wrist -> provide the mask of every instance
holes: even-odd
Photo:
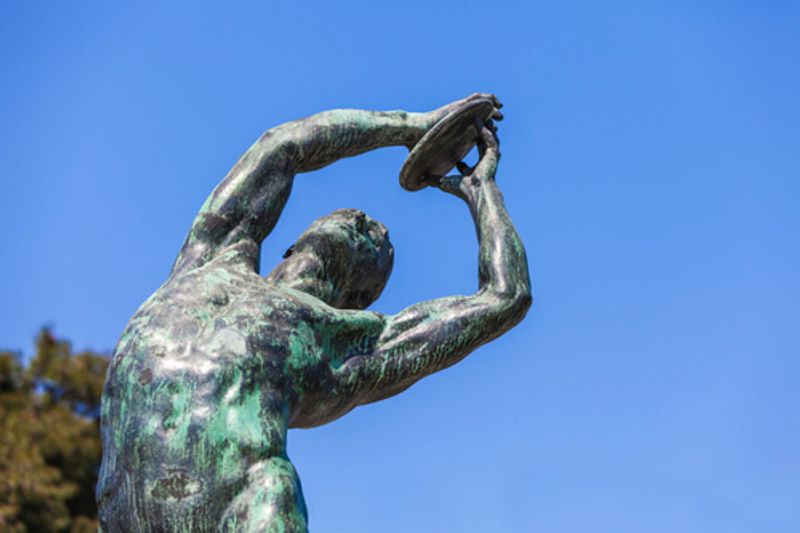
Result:
[[[463,190],[464,194],[464,198],[474,216],[477,215],[482,206],[484,194],[483,185],[477,177],[473,176],[465,177],[465,182]]]
[[[414,138],[414,145],[435,125],[439,118],[433,115],[432,112],[418,112],[414,113],[409,113],[409,126]]]

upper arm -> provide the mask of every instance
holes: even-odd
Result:
[[[285,149],[277,149],[271,152],[255,152],[254,147],[246,153],[205,201],[194,220],[173,268],[177,270],[189,264],[202,264],[213,258],[218,251],[246,239],[251,240],[257,247],[275,226],[290,194],[294,175]]]
[[[290,342],[290,351],[299,350],[297,363],[288,367],[296,370],[300,386],[296,391],[299,401],[293,406],[290,427],[309,427],[319,425],[340,417],[358,405],[373,402],[399,393],[420,379],[457,362],[481,345],[497,337],[517,323],[527,310],[526,301],[515,296],[482,291],[473,296],[454,296],[416,304],[392,316],[366,311],[326,309],[330,316],[314,328],[298,328],[294,335],[307,335],[307,340]],[[308,353],[318,354],[309,358]]]
[[[378,147],[406,144],[419,133],[416,120],[412,120],[406,112],[386,113],[353,110],[332,110],[280,125],[267,131],[242,157],[209,197],[198,214],[174,267],[178,269],[185,265],[208,260],[213,252],[244,237],[260,243],[273,228],[289,196],[294,174],[318,169],[344,157],[353,156]]]
[[[382,329],[369,354],[349,360],[341,367],[339,379],[359,398],[359,403],[367,403],[385,398],[401,392],[423,377],[455,364],[481,345],[497,337],[519,322],[527,309],[525,302],[514,296],[483,291],[473,296],[457,296],[437,299],[414,305],[393,316],[385,317]]]

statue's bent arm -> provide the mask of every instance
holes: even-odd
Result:
[[[494,180],[499,153],[493,133],[484,128],[483,157],[470,175],[444,178],[436,186],[466,200],[474,219],[479,240],[479,291],[474,295],[442,298],[414,305],[395,315],[384,318],[385,324],[372,353],[351,357],[337,372],[342,390],[353,396],[358,404],[373,402],[399,393],[420,379],[456,363],[481,345],[490,341],[512,328],[523,318],[531,304],[531,292],[525,250],[505,208],[502,196]]]
[[[254,269],[258,268],[258,252],[260,244],[274,228],[290,194],[295,174],[320,169],[340,159],[357,155],[378,148],[392,146],[413,146],[431,126],[466,101],[477,98],[489,98],[498,103],[494,95],[476,93],[466,98],[441,107],[431,112],[373,111],[342,109],[322,112],[306,118],[285,123],[266,131],[245,153],[208,197],[195,218],[173,267],[173,273],[190,266],[200,266],[228,246],[242,242],[249,244],[249,255]]]
[[[196,217],[173,267],[173,271],[181,270],[187,266],[199,266],[212,259],[219,250],[246,240],[254,245],[254,268],[257,267],[257,251],[260,244],[274,228],[289,197],[295,174],[316,170],[343,158],[357,155],[380,147],[413,145],[438,118],[444,111],[440,110],[430,113],[413,113],[402,111],[368,111],[343,109],[323,112],[306,118],[286,123],[266,131],[259,139],[239,160],[206,200]]]

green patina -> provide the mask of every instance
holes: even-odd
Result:
[[[194,387],[191,380],[182,380],[171,383],[168,389],[171,397],[169,410],[163,421],[163,427],[167,432],[169,449],[175,453],[179,453],[187,448],[188,443],[187,438],[192,421],[192,412],[191,408],[193,400]]]
[[[238,475],[241,471],[243,465],[242,456],[242,449],[267,450],[271,444],[264,428],[265,421],[262,415],[261,396],[260,391],[253,391],[246,394],[235,403],[222,402],[211,418],[203,433],[204,439],[208,444],[210,449],[216,452],[210,456],[216,458],[215,464],[217,473],[224,478],[228,478]]]
[[[319,343],[315,329],[305,322],[299,322],[295,327],[289,338],[289,354],[285,362],[286,369],[291,372],[300,370],[311,367],[319,363],[323,356],[323,351]]]

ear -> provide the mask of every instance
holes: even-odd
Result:
[[[292,245],[285,251],[282,257],[285,259],[291,256],[294,252],[295,247],[296,246]]]

